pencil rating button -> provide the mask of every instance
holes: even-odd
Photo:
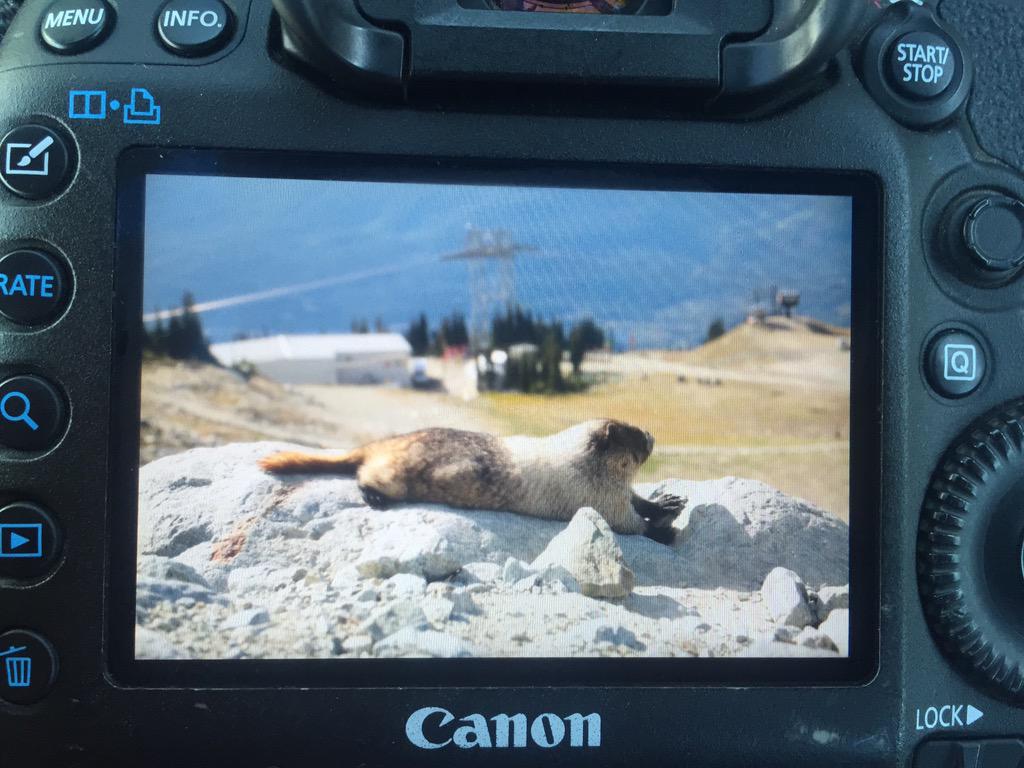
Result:
[[[0,142],[0,180],[12,192],[26,199],[41,200],[55,196],[67,183],[71,166],[71,156],[68,142],[57,132],[46,127],[37,125],[24,125],[9,132]]]

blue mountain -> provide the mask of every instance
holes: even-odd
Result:
[[[643,347],[680,347],[700,342],[714,317],[739,322],[751,303],[753,291],[772,285],[801,292],[800,314],[843,326],[849,323],[851,251],[851,201],[843,197],[722,193],[445,185],[153,175],[147,180],[144,311],[177,307],[185,290],[201,305],[241,297],[238,304],[201,313],[205,332],[215,342],[246,333],[344,331],[356,320],[380,321],[399,331],[423,311],[433,323],[453,312],[470,313],[469,267],[465,261],[442,261],[442,256],[465,248],[467,227],[502,228],[531,249],[517,257],[514,269],[516,302],[546,318],[567,321],[589,316],[614,334],[621,345],[629,340]],[[280,290],[281,296],[243,297]]]

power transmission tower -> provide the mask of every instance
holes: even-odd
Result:
[[[480,229],[470,226],[467,230],[466,245],[463,250],[443,256],[442,261],[466,261],[469,269],[470,309],[469,328],[471,349],[478,352],[488,346],[490,335],[490,323],[493,316],[515,305],[516,299],[515,274],[515,259],[520,253],[535,252],[538,248],[515,242],[509,232],[503,229]]]

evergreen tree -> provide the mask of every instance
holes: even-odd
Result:
[[[518,388],[521,392],[528,393],[532,391],[536,377],[536,359],[535,355],[531,353],[527,353],[519,360],[518,371]]]
[[[161,315],[161,310],[157,309],[155,313],[156,318],[151,329],[143,326],[143,350],[157,356],[167,356],[167,331]]]
[[[430,334],[428,322],[425,314],[421,313],[418,319],[411,322],[405,336],[411,347],[413,356],[422,356],[427,355],[430,347]]]
[[[574,374],[579,374],[581,365],[587,351],[602,348],[605,344],[605,337],[603,331],[596,325],[592,319],[587,318],[574,326],[570,332],[569,345],[570,358]]]
[[[532,312],[525,311],[519,305],[506,308],[505,313],[496,315],[492,320],[492,342],[495,348],[506,349],[517,344],[534,344],[539,346],[543,338],[543,324],[534,319]]]
[[[435,343],[439,351],[450,348],[461,348],[469,346],[469,337],[468,330],[464,316],[460,313],[455,313],[442,319],[440,329],[435,337]]]
[[[540,362],[541,366],[540,377],[543,384],[544,391],[551,393],[557,393],[565,391],[565,382],[561,372],[562,348],[557,335],[553,329],[548,332],[541,347],[540,356]]]
[[[144,329],[144,348],[154,354],[168,357],[177,360],[192,360],[211,363],[215,362],[202,329],[201,321],[194,309],[195,303],[193,295],[187,291],[183,294],[181,310],[172,314],[165,325],[159,314],[152,328],[148,330]]]
[[[184,359],[185,355],[184,333],[181,315],[173,314],[169,319],[166,334],[166,352],[169,357],[177,360]]]
[[[726,331],[724,320],[720,317],[718,317],[711,322],[708,329],[706,341],[711,342],[723,336]]]
[[[182,342],[183,354],[181,359],[194,360],[205,362],[214,362],[214,358],[210,352],[207,341],[203,332],[201,322],[194,310],[195,301],[193,295],[187,291],[183,294],[182,303],[181,330],[183,337]]]

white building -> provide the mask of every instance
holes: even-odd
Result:
[[[403,335],[392,333],[370,333],[366,334],[322,334],[280,335],[211,345],[210,351],[218,362],[228,367],[244,362],[254,365],[261,375],[281,383],[294,384],[386,384],[405,386],[409,384],[411,347]]]

